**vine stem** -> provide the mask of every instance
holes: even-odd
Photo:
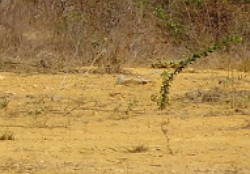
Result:
[[[157,102],[158,105],[160,110],[164,110],[169,103],[169,94],[172,80],[173,81],[175,77],[175,76],[182,72],[189,64],[192,64],[199,59],[203,57],[207,57],[210,54],[216,51],[224,48],[229,46],[234,43],[238,43],[242,41],[242,37],[238,36],[232,36],[227,38],[221,42],[217,43],[203,51],[199,53],[195,53],[190,57],[182,61],[180,61],[178,65],[173,72],[169,73],[170,72],[164,71],[162,74],[162,83],[160,91],[160,97],[158,101]]]

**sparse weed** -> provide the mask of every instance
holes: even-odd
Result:
[[[45,111],[45,110],[43,106],[36,106],[34,109],[29,111],[29,114],[32,115],[37,115],[35,116],[40,115]]]
[[[28,114],[33,115],[35,116],[40,115],[46,111],[46,104],[45,97],[40,97],[42,98],[38,97],[40,98],[34,98],[33,100],[29,100],[26,104],[30,106],[29,108],[31,108],[28,112]]]
[[[32,124],[32,127],[41,128],[49,128],[48,122],[49,120],[49,118],[47,117],[36,118],[38,117],[34,118],[34,120]]]
[[[173,151],[170,146],[169,130],[170,119],[168,118],[167,120],[163,121],[162,120],[161,126],[161,130],[165,137],[166,141],[166,146],[169,154],[173,155]]]
[[[127,109],[125,110],[125,114],[128,115],[129,115],[130,112],[134,110],[133,109],[137,106],[137,102],[139,102],[135,99],[131,100],[130,100],[127,105]]]

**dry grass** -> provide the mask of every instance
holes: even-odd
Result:
[[[18,1],[5,1],[0,3],[0,69],[6,71],[51,72],[66,71],[80,65],[97,65],[101,71],[109,73],[115,72],[119,72],[124,64],[140,65],[147,65],[154,60],[160,58],[166,58],[171,59],[180,58],[190,53],[205,47],[216,41],[223,38],[228,35],[237,33],[244,36],[245,42],[240,47],[236,48],[230,53],[232,60],[232,65],[244,71],[249,70],[249,50],[248,52],[249,42],[248,30],[249,22],[249,14],[245,11],[249,11],[249,4],[235,3],[228,1],[215,3],[208,0],[204,0],[205,6],[197,6],[195,1],[183,3],[179,0],[175,1],[161,2],[139,0],[105,0],[94,2],[92,0],[80,1],[68,0],[67,2],[53,1],[52,3],[41,0],[29,1],[22,0]],[[227,64],[221,54],[214,59],[222,63],[216,64],[212,61],[213,67],[225,66]],[[220,16],[216,15],[220,12]]]

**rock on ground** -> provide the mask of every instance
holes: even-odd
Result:
[[[141,85],[147,84],[153,82],[150,80],[140,76],[134,77],[122,75],[118,75],[117,78],[117,84],[122,85],[139,84],[143,84]]]

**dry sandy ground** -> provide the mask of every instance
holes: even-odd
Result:
[[[166,111],[158,111],[155,102],[151,101],[151,95],[159,91],[160,81],[160,70],[144,69],[127,69],[131,72],[152,79],[152,83],[144,85],[116,85],[116,75],[108,75],[92,74],[88,75],[78,74],[26,74],[0,73],[0,131],[2,135],[8,132],[13,133],[14,140],[0,140],[0,174],[115,174],[250,174],[250,74],[243,74],[238,72],[230,73],[219,71],[186,72],[179,75],[173,84],[171,91],[171,104]],[[168,131],[164,136],[161,128],[161,124],[169,120],[169,124],[165,126]]]

